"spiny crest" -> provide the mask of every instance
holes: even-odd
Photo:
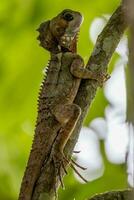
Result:
[[[42,93],[42,90],[46,80],[47,74],[48,76],[48,71],[50,64],[50,60],[49,60],[47,65],[44,69],[43,71],[44,77],[44,78],[41,84],[40,83],[39,95],[37,101],[37,108],[39,111],[39,105]]]
[[[43,70],[44,78],[43,82],[44,82],[46,78],[48,73],[48,69],[50,65],[50,60],[49,60],[47,65],[46,66]]]

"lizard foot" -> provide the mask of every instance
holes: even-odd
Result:
[[[55,172],[55,177],[58,177],[60,182],[63,189],[65,188],[64,185],[62,177],[63,171],[66,175],[67,174],[66,167],[65,169],[65,164],[64,155],[62,153],[58,152],[56,152],[53,156],[53,160]]]
[[[66,164],[70,166],[75,172],[83,181],[87,183],[88,181],[80,174],[76,168],[77,167],[83,170],[86,170],[86,168],[81,166],[78,164],[72,159],[67,159],[64,155],[64,154],[60,152],[56,152],[53,156],[53,160],[55,171],[55,177],[58,177],[59,180],[63,189],[65,189],[63,181],[62,176],[63,173],[68,174],[65,165],[66,167]]]
[[[100,86],[101,88],[105,82],[110,78],[110,75],[106,73],[100,72],[99,71],[96,75],[96,79],[98,82]]]
[[[88,169],[84,167],[79,165],[79,164],[75,162],[72,158],[69,160],[65,157],[64,158],[66,161],[75,172],[85,183],[89,183],[88,182],[79,172],[76,168],[77,167],[83,170],[84,170]],[[80,152],[75,152],[78,153]],[[76,166],[76,167],[75,168],[75,166]]]

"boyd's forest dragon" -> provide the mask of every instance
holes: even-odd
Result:
[[[62,12],[52,19],[41,24],[38,30],[40,34],[38,38],[41,46],[50,52],[50,60],[47,72],[42,85],[39,97],[38,112],[37,122],[36,124],[34,140],[32,146],[32,148],[21,186],[19,200],[37,200],[39,197],[35,197],[41,191],[45,191],[45,187],[43,187],[43,179],[46,168],[45,167],[48,162],[52,162],[56,174],[52,177],[54,186],[56,185],[56,181],[58,178],[63,187],[62,175],[66,170],[65,163],[70,165],[76,172],[80,176],[79,172],[75,169],[75,165],[82,168],[71,159],[66,158],[64,154],[64,149],[68,141],[80,115],[81,115],[81,108],[77,105],[73,103],[80,85],[81,79],[93,79],[97,81],[101,84],[107,79],[107,75],[90,71],[84,67],[83,59],[76,53],[77,39],[78,34],[82,20],[82,15],[78,12],[67,9]],[[35,189],[36,187],[36,195],[35,194]],[[82,178],[86,181],[82,176]]]

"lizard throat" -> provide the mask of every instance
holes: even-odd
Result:
[[[76,53],[77,49],[78,34],[78,32],[74,37],[70,36],[69,36],[66,34],[64,34],[61,38],[59,47],[60,46],[61,47],[61,51],[64,52],[69,52]]]

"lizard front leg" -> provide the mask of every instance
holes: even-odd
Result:
[[[82,58],[78,55],[76,55],[76,57],[73,61],[71,65],[71,66],[70,70],[72,74],[73,75],[78,78],[83,79],[93,79],[99,82],[99,85],[102,86],[104,82],[108,80],[111,77],[106,73],[98,72],[94,72],[86,68],[84,68],[84,63]]]
[[[52,158],[54,163],[55,169],[55,177],[58,177],[61,183],[62,187],[64,187],[64,185],[62,179],[62,174],[63,170],[66,174],[67,172],[65,167],[65,163],[70,165],[77,174],[86,182],[87,182],[79,173],[76,169],[74,165],[83,169],[84,170],[85,168],[80,166],[71,159],[72,160],[69,160],[65,157],[64,152],[63,153],[66,144],[72,133],[81,113],[81,109],[78,105],[74,104],[69,104],[65,105],[58,105],[54,108],[53,113],[58,121],[62,124],[62,127],[58,134],[53,148],[51,154],[52,152]],[[57,182],[55,179],[55,183]]]

